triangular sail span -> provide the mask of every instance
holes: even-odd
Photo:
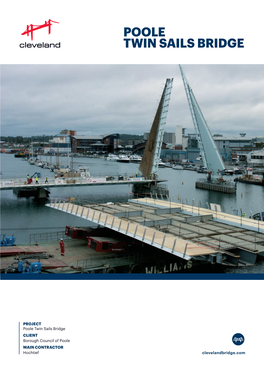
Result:
[[[203,161],[204,165],[208,170],[212,172],[212,176],[217,176],[219,172],[225,169],[224,163],[217,147],[213,139],[212,135],[199,106],[191,88],[188,82],[182,69],[181,65],[179,65],[189,106],[191,113],[192,118],[198,140],[200,151]]]
[[[173,79],[167,79],[157,111],[154,119],[148,139],[145,148],[139,168],[141,172],[143,177],[147,179],[154,174],[156,174],[158,169],[158,165],[160,157],[163,139],[164,132],[169,104],[171,92],[172,87]]]

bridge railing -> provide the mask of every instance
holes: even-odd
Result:
[[[64,240],[66,239],[70,239],[70,237],[66,236],[65,235],[65,231],[59,231],[57,232],[47,232],[30,234],[29,237],[29,243],[32,244],[43,242],[58,241],[59,241],[62,236]]]
[[[46,178],[38,178],[38,182],[34,179],[29,185],[25,178],[11,179],[5,180],[1,180],[0,185],[1,188],[24,187],[41,186],[45,187],[57,185],[65,185],[69,186],[74,184],[83,185],[101,183],[109,183],[118,181],[118,182],[122,183],[122,181],[127,182],[141,181],[145,181],[145,178],[135,177],[121,177],[120,174],[118,178],[108,176],[104,177],[88,177],[84,178],[80,177],[76,178]]]
[[[44,186],[53,185],[55,184],[55,178],[48,178],[47,182],[46,179],[47,178],[39,178],[37,183],[34,179],[29,185],[26,178],[19,178],[17,179],[11,179],[1,180],[0,185],[2,188],[7,187],[24,187],[36,185],[40,185]]]

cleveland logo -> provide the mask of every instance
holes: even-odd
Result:
[[[26,31],[24,31],[21,35],[31,36],[31,41],[33,41],[33,33],[38,30],[45,28],[49,29],[48,30],[48,34],[52,33],[51,32],[51,27],[53,23],[55,23],[59,24],[59,22],[53,21],[49,19],[48,21],[45,21],[45,23],[41,25],[32,25],[34,24],[27,25]],[[60,48],[60,42],[56,43],[49,43],[43,42],[41,43],[39,42],[35,44],[26,42],[19,44],[20,49],[21,48]]]
[[[29,36],[29,34],[31,35],[31,39],[33,42],[33,32],[40,29],[47,27],[48,27],[48,34],[52,33],[51,32],[51,27],[52,23],[58,23],[60,22],[53,21],[49,19],[48,21],[45,21],[45,23],[41,25],[32,25],[34,24],[27,25],[27,30],[20,35],[25,35]]]

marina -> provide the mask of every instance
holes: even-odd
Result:
[[[221,206],[222,211],[232,214],[237,214],[241,217],[241,210],[248,217],[253,214],[264,210],[264,192],[263,187],[239,183],[237,185],[237,194],[219,194],[212,191],[196,189],[194,184],[199,178],[199,174],[195,172],[191,172],[187,170],[178,170],[176,171],[171,168],[161,168],[158,172],[159,178],[166,181],[170,200],[182,202],[187,205],[192,205],[207,208],[213,203]],[[19,242],[27,243],[29,238],[29,233],[35,233],[36,229],[40,232],[48,228],[52,230],[52,226],[46,222],[50,220],[51,211],[45,207],[45,201],[41,201],[37,202],[34,198],[25,198],[17,199],[17,196],[10,190],[1,190],[2,218],[2,231],[16,235]],[[96,203],[97,202],[107,202],[126,201],[133,198],[131,184],[119,184],[110,186],[106,190],[104,186],[96,185],[98,186],[90,188],[80,186],[77,189],[73,184],[65,189],[53,187],[51,198],[74,198],[75,201]],[[121,174],[127,177],[135,174],[137,170],[138,165],[131,163],[107,162],[101,158],[83,158],[81,162],[89,166],[91,176],[99,178],[108,175],[117,178]],[[17,179],[26,180],[26,174],[31,174],[40,169],[36,166],[32,166],[11,155],[6,154],[1,156],[2,170],[2,179]],[[42,178],[53,176],[48,169],[41,169]],[[65,228],[67,222],[62,216],[63,224],[57,224],[53,227],[59,226],[60,230]],[[26,230],[23,232],[19,228],[22,222],[26,222],[25,226]],[[226,179],[232,181],[236,175],[232,176],[226,176]],[[44,217],[44,210],[47,215],[47,221]],[[30,222],[31,218],[35,222]],[[73,224],[71,220],[68,224]],[[34,232],[29,232],[31,228]],[[79,220],[77,224],[81,224]],[[38,215],[35,214],[39,211]]]

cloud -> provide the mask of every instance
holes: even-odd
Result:
[[[26,137],[44,134],[55,135],[65,128],[75,130],[80,135],[99,135],[109,133],[121,133],[142,134],[149,131],[167,78],[174,78],[171,100],[167,119],[166,132],[174,132],[176,124],[187,128],[187,132],[195,133],[178,65],[2,65],[2,119],[1,132],[2,136],[19,135]],[[238,135],[241,131],[246,132],[248,136],[264,136],[262,119],[264,115],[264,65],[185,65],[183,68],[212,133],[231,134]]]

